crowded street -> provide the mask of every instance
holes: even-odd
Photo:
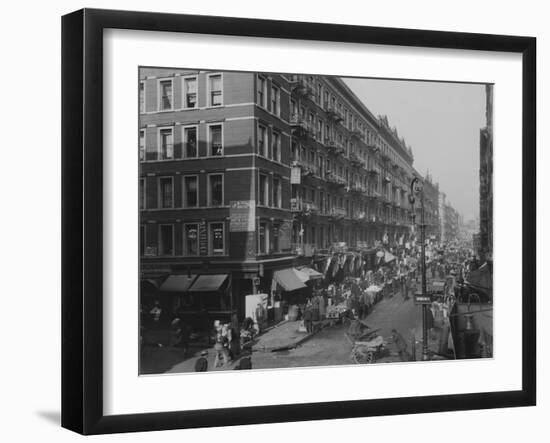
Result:
[[[310,296],[304,299],[304,304],[290,306],[284,319],[274,323],[263,323],[261,318],[247,318],[242,324],[239,332],[229,324],[214,323],[210,345],[191,346],[189,339],[182,343],[180,319],[172,320],[171,327],[147,331],[144,336],[142,369],[144,373],[197,371],[197,362],[201,362],[203,372],[236,369],[260,369],[399,362],[464,358],[487,355],[490,344],[487,338],[490,333],[487,328],[477,332],[475,346],[479,342],[485,349],[468,350],[464,333],[457,333],[459,322],[450,320],[451,316],[460,317],[459,308],[466,294],[470,303],[482,303],[484,280],[480,278],[477,260],[470,249],[455,244],[442,249],[434,244],[426,247],[426,287],[430,287],[429,320],[424,348],[422,304],[417,299],[423,274],[417,258],[416,248],[408,254],[403,251],[401,260],[389,252],[378,254],[379,263],[377,272],[363,272],[361,277],[346,277],[342,283],[326,283],[324,277],[313,280]]]

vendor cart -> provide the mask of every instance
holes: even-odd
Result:
[[[379,329],[371,329],[363,322],[359,320],[353,320],[348,331],[345,334],[352,345],[350,356],[350,359],[357,364],[368,364],[375,363],[378,359],[387,355],[388,353],[386,349],[386,341],[377,333]]]

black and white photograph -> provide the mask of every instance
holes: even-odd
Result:
[[[144,375],[392,363],[423,364],[440,360],[493,359],[493,266],[493,84],[374,78],[355,78],[302,73],[272,73],[141,66],[134,80],[139,103],[137,155],[133,161],[139,162],[139,279],[139,372]]]
[[[542,155],[550,113],[550,89],[541,84],[550,74],[550,29],[544,2],[467,1],[450,4],[435,1],[339,2],[214,0],[208,2],[88,1],[6,2],[2,29],[3,189],[3,294],[2,441],[71,443],[90,435],[96,441],[236,443],[335,442],[342,440],[421,443],[433,440],[506,443],[548,433],[550,386],[544,378],[550,369],[548,310],[550,226],[550,155]]]

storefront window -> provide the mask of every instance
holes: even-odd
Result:
[[[211,255],[222,255],[225,253],[224,240],[224,223],[210,223],[210,233]]]

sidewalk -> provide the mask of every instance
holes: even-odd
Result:
[[[302,321],[286,321],[276,326],[259,336],[256,342],[252,347],[253,351],[261,351],[266,352],[280,349],[284,349],[294,347],[304,339],[311,335],[306,332],[300,332],[299,327]]]
[[[339,320],[335,319],[323,319],[313,323],[315,329],[310,333],[298,331],[302,321],[288,321],[278,324],[270,330],[261,335],[253,347],[253,351],[268,352],[291,349],[296,347],[318,333],[325,328],[333,325]]]
[[[164,372],[168,373],[189,372],[194,372],[195,361],[200,357],[201,352],[205,350],[208,352],[208,372],[230,370],[235,368],[238,364],[241,358],[247,355],[250,355],[250,352],[246,353],[242,353],[239,359],[230,362],[224,367],[220,367],[214,368],[214,366],[216,351],[212,345],[212,347],[201,349],[196,352],[190,357],[174,365],[169,369]],[[284,326],[289,322],[284,320],[281,322],[268,328],[257,337],[256,340],[262,340],[262,338],[276,329]],[[255,345],[253,345],[253,352],[254,350]],[[273,335],[268,335],[269,337]]]

